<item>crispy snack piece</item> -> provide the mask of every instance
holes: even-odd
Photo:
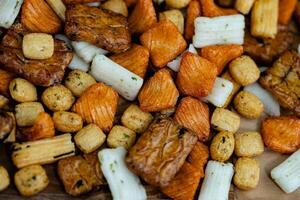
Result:
[[[132,33],[136,33],[138,34],[142,33],[146,31],[153,25],[157,22],[156,12],[155,11],[152,0],[137,0],[137,3],[134,8],[128,20],[130,30]]]
[[[225,131],[232,132],[234,133],[238,131],[240,124],[240,116],[237,114],[227,109],[221,108],[216,108],[213,113],[211,119],[211,124],[213,128],[219,131]]]
[[[46,59],[51,58],[54,52],[54,40],[52,35],[43,33],[28,33],[30,34],[26,34],[23,38],[22,45],[22,50],[25,57],[29,59],[33,59],[42,60]]]
[[[168,185],[172,179],[180,169],[188,155],[197,141],[197,137],[193,133],[187,132],[182,133],[179,125],[170,118],[166,117],[158,117],[150,126],[146,132],[142,134],[142,135],[134,146],[130,149],[126,159],[127,164],[129,168],[148,183],[155,186],[163,187]]]
[[[243,46],[239,45],[215,45],[211,46],[205,47],[201,49],[200,55],[210,61],[216,64],[218,71],[217,69],[219,75],[220,74],[228,63],[232,60],[242,55],[244,50],[243,51]]]
[[[11,157],[14,164],[17,168],[22,168],[30,165],[37,164],[50,164],[55,162],[66,157],[75,155],[75,146],[72,141],[72,137],[70,133],[61,135],[49,138],[43,139],[27,142],[20,143],[16,142],[12,144],[12,153]]]
[[[106,135],[103,132],[97,125],[93,124],[89,124],[83,128],[75,135],[74,139],[77,146],[82,152],[86,153],[90,153],[96,150],[104,143],[106,139]]]
[[[176,104],[179,93],[173,80],[170,73],[167,69],[162,69],[157,72],[145,83],[139,94],[138,99],[140,103],[140,107],[143,111],[148,112],[155,112],[163,110],[174,107]]]
[[[204,171],[204,167],[208,161],[209,157],[209,149],[206,145],[201,142],[197,142],[193,148],[193,149],[190,153],[187,159],[187,162],[191,163],[193,166],[197,168],[197,170],[201,172],[201,178],[204,177],[205,173]]]
[[[174,118],[175,121],[185,128],[195,133],[200,141],[205,141],[207,140],[210,133],[209,111],[209,110],[208,106],[204,103],[194,98],[190,97],[184,97],[180,102],[176,111]]]
[[[3,39],[0,48],[0,62],[5,70],[12,72],[28,80],[32,83],[39,86],[49,86],[62,81],[64,74],[66,68],[72,60],[73,54],[68,48],[65,42],[59,40],[55,40],[54,53],[52,57],[48,59],[40,60],[33,60],[25,58],[22,52],[22,32],[14,32],[19,31],[19,27],[15,27],[8,31],[8,32]]]
[[[9,95],[9,86],[10,82],[14,79],[15,75],[11,73],[4,70],[0,69],[0,94],[2,94],[8,97]]]
[[[230,74],[235,81],[243,86],[246,86],[254,83],[259,79],[260,75],[260,70],[254,60],[250,57],[246,55],[243,55],[233,60],[229,65],[229,70]]]
[[[233,103],[235,108],[239,114],[246,118],[251,119],[255,119],[259,118],[262,114],[264,110],[264,108],[263,104],[259,98],[255,95],[250,92],[246,91],[240,91],[235,97]]]
[[[245,36],[244,49],[245,53],[255,60],[255,61],[264,63],[268,64],[273,62],[276,59],[285,51],[290,48],[293,43],[295,39],[295,35],[285,26],[278,26],[278,31],[275,38],[273,39],[268,39],[264,38],[259,40],[256,38],[251,36],[250,32],[246,32]]]
[[[63,0],[63,3],[66,4],[82,4],[86,3],[99,2],[99,0]]]
[[[33,196],[44,190],[48,186],[49,182],[50,182],[46,173],[46,170],[40,165],[30,165],[32,166],[27,166],[21,169],[15,173],[14,180],[15,185],[22,196],[28,197]]]
[[[197,142],[194,147],[183,166],[173,179],[168,186],[161,188],[161,191],[168,196],[174,199],[179,200],[193,200],[201,178],[204,177],[204,167],[208,160],[209,156],[209,152],[207,146],[202,143]]]
[[[187,162],[185,162],[178,173],[176,175],[172,180],[168,186],[164,187],[161,188],[161,191],[169,197],[173,199],[180,200],[193,200],[196,191],[200,181],[200,177],[201,173],[191,164]]]
[[[259,181],[260,172],[259,163],[258,161],[252,158],[242,157],[240,159],[239,157],[235,164],[235,172],[233,180],[237,188],[244,190],[248,190],[253,189],[258,185]]]
[[[238,11],[234,9],[228,9],[222,8],[218,6],[214,3],[214,0],[199,0],[202,8],[203,15],[208,17],[212,17],[228,15],[238,14]]]
[[[264,151],[264,146],[262,138],[260,133],[258,132],[242,132],[240,133],[236,133],[235,136],[235,145],[234,143],[235,152],[236,156],[241,157],[253,157],[261,155]]]
[[[152,63],[157,67],[160,68],[164,67],[167,63],[174,59],[179,55],[185,50],[187,45],[183,37],[180,33],[177,27],[171,21],[167,20],[163,20],[158,23],[148,30],[141,35],[140,40],[143,46],[149,49]]]
[[[130,129],[136,133],[143,133],[148,127],[152,121],[153,120],[153,116],[151,114],[147,112],[143,112],[137,105],[133,104],[131,104],[124,112],[122,116],[121,117],[121,121],[124,126]]]
[[[107,138],[107,145],[112,148],[123,147],[127,149],[130,149],[133,144],[135,143],[136,139],[136,133],[130,129],[124,126],[116,125],[111,129],[111,130]]]
[[[251,31],[251,35],[261,38],[275,38],[275,37],[277,33],[278,29],[277,30],[278,24],[279,0],[256,0],[253,6],[251,13],[251,26],[250,24]]]
[[[297,4],[297,0],[280,0],[279,3],[279,12],[278,21],[279,23],[284,25],[288,25],[290,21]]]
[[[18,104],[15,107],[15,113],[17,125],[20,127],[24,127],[33,126],[37,118],[39,113],[44,112],[44,110],[43,105],[39,102],[26,102]]]
[[[184,34],[186,40],[192,40],[192,38],[194,34],[194,22],[195,18],[201,15],[201,8],[200,4],[198,0],[191,0],[189,4],[187,10],[185,27]]]
[[[55,112],[58,111],[66,111],[70,109],[75,101],[75,97],[73,96],[71,91],[63,85],[59,84],[56,84],[56,85],[49,87],[42,93],[41,99],[44,105],[50,110]]]
[[[127,21],[125,17],[121,15],[101,8],[91,7],[79,4],[71,5],[67,6],[66,15],[65,32],[68,37],[72,40],[79,41],[85,41],[115,53],[119,53],[124,51],[130,48],[131,39],[130,34],[128,28]]]
[[[35,121],[33,126],[32,127],[20,128],[21,134],[19,138],[20,139],[24,141],[31,141],[46,138],[53,137],[55,134],[55,130],[54,123],[51,117],[48,113],[44,112],[40,112],[42,113],[39,113],[37,118]]]
[[[147,70],[149,59],[149,53],[148,49],[140,45],[138,45],[134,44],[130,49],[122,53],[116,54],[110,56],[110,59],[129,70],[130,71],[138,75],[143,79],[145,75]]]
[[[107,132],[112,128],[115,114],[116,112],[118,101],[118,93],[112,88],[102,83],[96,83],[88,88],[81,96],[72,107],[72,111],[78,114],[82,117],[85,122],[90,123],[94,123],[100,127],[102,131]]]
[[[272,67],[268,69],[260,79],[260,82],[262,86],[273,94],[278,100],[281,106],[288,109],[294,111],[300,117],[300,56],[294,51],[286,51],[273,65]]]
[[[296,151],[300,148],[300,121],[297,117],[289,116],[281,116],[279,117],[270,117],[265,119],[262,124],[261,131],[261,132],[265,145],[272,150],[281,153],[288,153],[286,154],[292,153]]]
[[[234,151],[235,140],[234,139],[234,132],[222,131],[213,137],[210,147],[210,151],[211,159],[217,161],[222,162],[226,162],[232,155]]]
[[[60,31],[62,26],[62,23],[60,19],[51,8],[44,0],[24,0],[24,2],[22,6],[21,17],[21,22],[25,27],[27,29],[32,32],[38,32],[54,34]]]
[[[9,86],[10,94],[13,99],[18,102],[32,102],[37,101],[37,91],[35,86],[31,83],[25,79],[20,78],[16,78],[11,81]]]
[[[63,183],[67,193],[73,196],[77,196],[84,193],[88,192],[94,188],[98,187],[102,185],[106,184],[105,180],[103,176],[97,156],[94,152],[93,154],[85,154],[82,156],[76,156],[70,157],[63,159],[58,162],[58,173],[59,177]]]
[[[180,66],[176,81],[179,89],[182,93],[196,97],[203,97],[209,95],[214,85],[215,80],[217,76],[217,68],[215,64],[204,58],[192,53],[188,52],[183,56]]]

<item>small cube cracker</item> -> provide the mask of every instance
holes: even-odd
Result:
[[[25,167],[16,172],[14,179],[15,184],[19,192],[24,196],[32,196],[42,191],[48,186],[49,182],[45,169],[40,165],[30,165],[32,166]]]
[[[236,110],[238,111],[238,113],[245,117],[249,119],[255,119],[260,117],[264,110],[264,108],[263,104],[259,98],[255,95],[249,92],[245,91],[240,91],[235,97],[233,102]]]
[[[256,132],[244,132],[240,133],[236,133],[235,136],[235,153],[237,156],[244,157],[254,157],[259,155],[263,153],[264,149],[264,144],[261,136],[260,133]]]
[[[123,125],[137,133],[141,133],[145,131],[146,130],[153,119],[153,117],[150,113],[142,111],[137,105],[133,104],[126,109],[121,118],[121,121]]]
[[[10,82],[9,88],[11,97],[18,102],[30,102],[37,101],[37,91],[35,86],[31,83],[25,79],[20,78],[16,78]]]
[[[80,97],[83,92],[92,85],[96,83],[95,79],[89,74],[83,71],[76,69],[77,70],[72,70],[68,75],[65,80],[64,85],[72,92],[74,96],[79,97]]]
[[[236,114],[227,109],[221,108],[216,108],[212,115],[211,122],[213,128],[219,131],[227,131],[235,133],[238,129],[240,124],[240,117]]]
[[[254,160],[256,159],[248,158],[239,158],[235,164],[235,174],[233,178],[234,184],[240,189],[244,190],[248,190],[253,189],[258,185],[259,179],[260,170],[258,161]]]
[[[105,141],[106,137],[106,136],[100,128],[95,124],[90,124],[80,130],[75,136],[74,139],[76,144],[80,150],[87,154],[92,152],[99,148]]]
[[[48,34],[42,33],[31,33],[24,36],[22,45],[23,53],[26,58],[33,59],[46,59],[51,58],[54,52],[54,41],[52,36]]]
[[[53,114],[53,120],[55,127],[55,129],[61,132],[67,132],[65,133],[72,132],[76,132],[82,129],[83,125],[83,121],[80,115],[79,115],[75,113],[63,111],[58,111]]]
[[[224,162],[228,160],[230,158],[234,151],[234,134],[231,132],[224,131],[217,134],[213,139],[211,143],[210,150],[211,157],[212,159],[220,162]]]
[[[259,79],[260,75],[260,71],[253,59],[251,57],[244,55],[242,56],[237,58],[230,63],[229,67],[230,73],[234,80],[238,83],[244,86],[251,84],[255,82]]]
[[[124,148],[129,149],[134,143],[136,139],[136,133],[129,129],[123,126],[115,125],[111,130],[107,138],[107,142],[109,147],[115,148],[121,146],[126,147]]]

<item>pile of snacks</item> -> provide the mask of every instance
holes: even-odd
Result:
[[[4,191],[10,184],[14,184],[22,196],[33,196],[46,189],[50,181],[43,165],[57,162],[57,171],[60,181],[69,195],[76,196],[96,190],[107,184],[114,199],[143,200],[148,198],[144,184],[156,186],[168,198],[189,200],[228,199],[231,183],[241,190],[251,190],[258,186],[260,175],[260,164],[255,158],[265,152],[265,147],[277,153],[292,154],[288,159],[271,171],[270,175],[286,194],[297,190],[300,186],[300,56],[295,47],[298,31],[292,18],[295,12],[296,21],[300,24],[300,4],[295,0],[87,0],[0,0],[0,97],[0,141],[11,147],[11,160],[17,169],[12,180],[6,169],[0,164],[0,191]]]

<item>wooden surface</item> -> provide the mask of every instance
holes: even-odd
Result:
[[[9,150],[9,146],[7,145],[0,144],[0,165],[3,165],[9,172],[11,179],[11,183],[8,189],[0,193],[0,200],[26,200],[24,199],[36,200],[82,200],[86,199],[91,200],[108,200],[112,199],[109,191],[108,187],[104,187],[100,188],[96,191],[91,192],[85,195],[78,197],[72,197],[65,193],[62,183],[60,182],[56,173],[56,164],[49,165],[45,165],[46,170],[50,180],[50,183],[46,190],[33,197],[29,198],[25,198],[19,195],[13,183],[13,179],[14,171],[16,170],[11,161],[9,157],[10,153]],[[146,186],[147,194],[149,200],[158,200],[169,199],[162,194],[155,188],[150,186]],[[234,200],[234,195],[232,191],[230,195],[230,200]]]

